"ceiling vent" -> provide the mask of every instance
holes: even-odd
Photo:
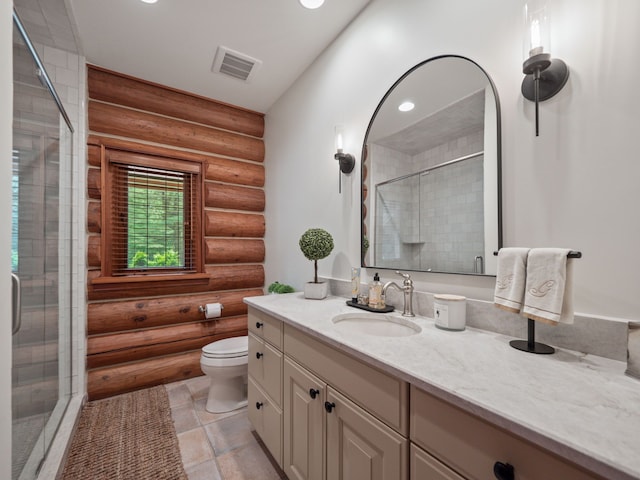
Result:
[[[227,75],[246,82],[250,82],[261,65],[261,61],[223,46],[219,46],[215,57],[212,69],[213,73],[219,73]]]

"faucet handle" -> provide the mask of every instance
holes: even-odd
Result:
[[[394,272],[404,278],[404,280],[403,284],[406,286],[411,286],[413,283],[411,279],[410,274],[406,273],[403,273],[399,271]]]

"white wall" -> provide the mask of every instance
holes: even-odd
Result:
[[[495,81],[501,104],[503,161],[503,217],[505,246],[558,246],[582,250],[583,258],[576,261],[575,306],[578,313],[633,319],[639,317],[640,255],[636,250],[640,244],[640,161],[634,137],[640,124],[640,99],[636,85],[640,72],[640,30],[635,27],[640,14],[640,3],[635,0],[556,0],[548,3],[552,18],[552,55],[566,61],[571,71],[569,82],[557,96],[540,105],[541,136],[534,135],[533,105],[520,95],[523,32],[522,11],[524,0],[374,0],[268,112],[266,122],[267,257],[266,262],[267,283],[277,280],[300,288],[312,278],[313,266],[299,251],[297,241],[307,227],[324,227],[334,236],[335,248],[330,257],[319,262],[320,275],[348,280],[351,266],[359,265],[360,212],[359,156],[367,125],[379,100],[400,75],[422,60],[441,54],[461,54],[479,63]],[[440,274],[413,273],[419,291],[459,293],[488,301],[492,297],[495,279]],[[355,154],[358,161],[354,173],[343,179],[343,195],[338,195],[337,163],[333,158],[333,125],[345,125],[345,151]],[[395,275],[390,271],[382,271],[383,281]],[[374,272],[362,272],[365,282]]]
[[[12,2],[8,0],[0,0],[0,70],[0,139],[0,172],[0,224],[5,225],[0,235],[0,268],[0,433],[0,478],[11,479],[11,361],[12,350],[11,320],[11,285],[10,281],[11,267],[10,263],[11,241],[11,167],[13,93],[12,62]]]

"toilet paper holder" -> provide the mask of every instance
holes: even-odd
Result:
[[[205,305],[199,305],[198,307],[198,311],[203,314],[207,313],[206,312],[206,308]],[[220,310],[224,310],[224,307],[221,303],[220,306]]]

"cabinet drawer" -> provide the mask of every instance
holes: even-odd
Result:
[[[410,451],[410,479],[415,480],[427,479],[430,480],[466,480],[417,446],[411,442]]]
[[[280,468],[282,468],[282,412],[259,387],[251,377],[248,378],[248,417],[250,422],[277,463]]]
[[[257,337],[249,333],[248,362],[248,372],[260,386],[271,398],[281,408],[283,356],[281,352],[273,347],[268,343]]]
[[[589,473],[530,443],[428,394],[412,386],[411,391],[411,440],[415,443],[465,477],[472,479],[483,479],[494,478],[493,468],[496,461],[511,464],[515,470],[515,477],[519,480],[559,479],[568,480],[593,480],[602,478]]]
[[[277,349],[282,350],[282,340],[283,330],[281,321],[268,315],[268,314],[249,306],[248,311],[248,329],[251,333],[275,346]]]
[[[285,353],[298,361],[358,404],[404,436],[408,436],[408,384],[368,365],[321,342],[312,338],[289,325],[285,325],[284,334]]]

